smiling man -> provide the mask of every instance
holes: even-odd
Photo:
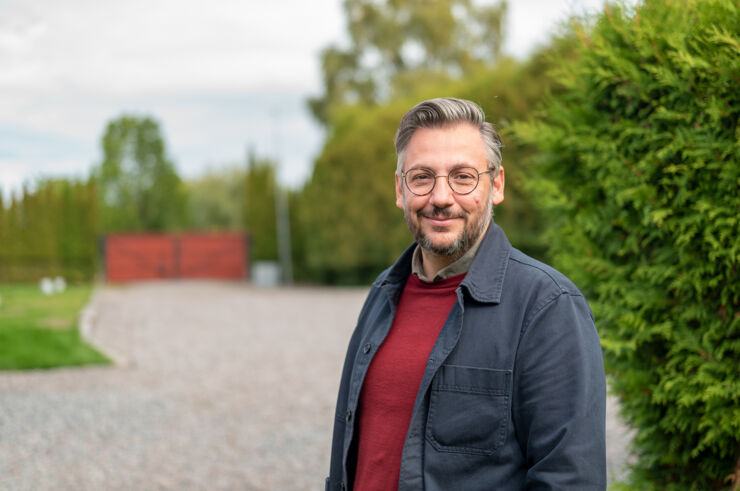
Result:
[[[349,345],[339,389],[327,490],[568,490],[605,490],[605,379],[601,351],[591,311],[579,290],[564,275],[514,249],[493,219],[493,207],[504,200],[504,180],[499,137],[475,102],[443,97],[419,103],[403,117],[396,134],[397,169],[395,177],[396,202],[417,242],[374,282]]]

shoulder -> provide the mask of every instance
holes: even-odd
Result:
[[[552,328],[569,325],[572,329],[576,324],[593,325],[593,315],[583,294],[569,278],[554,268],[528,256],[520,251],[512,249],[507,270],[502,297],[502,302],[514,308],[522,308],[522,329],[525,330],[538,319],[548,321]]]
[[[509,265],[507,269],[506,281],[511,286],[519,285],[530,288],[535,288],[544,294],[562,294],[578,296],[582,296],[582,294],[572,281],[563,274],[554,268],[531,257],[512,247],[512,251],[509,258]]]

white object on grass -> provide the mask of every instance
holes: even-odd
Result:
[[[43,277],[39,283],[39,287],[41,291],[44,295],[49,295],[53,294],[55,289],[53,280],[47,277]]]
[[[59,293],[61,293],[65,291],[67,286],[66,281],[63,277],[59,276],[58,276],[53,280],[54,292]]]

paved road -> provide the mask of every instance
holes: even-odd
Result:
[[[0,373],[0,490],[170,490],[191,489],[304,490],[323,489],[336,391],[344,351],[365,294],[365,289],[256,289],[244,284],[207,282],[173,282],[102,288],[95,296],[90,335],[94,343],[118,361],[114,367]],[[614,405],[610,404],[608,435],[610,478],[623,473],[628,435],[615,418]]]

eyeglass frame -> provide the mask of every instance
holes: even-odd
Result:
[[[470,191],[463,193],[456,191],[452,186],[449,179],[450,173],[443,175],[435,175],[432,170],[423,167],[411,169],[408,171],[401,171],[401,176],[409,192],[416,196],[425,196],[431,194],[439,177],[445,177],[449,187],[455,194],[464,196],[470,194],[476,190],[480,182],[480,176],[483,174],[494,172],[494,169],[488,169],[484,171],[478,171],[474,167],[462,166],[451,170],[451,172],[466,168],[472,170],[477,173],[477,180],[475,186]],[[426,170],[433,175],[434,180],[432,186],[428,192],[422,194],[418,194],[411,189],[405,176],[410,172],[416,170]]]

